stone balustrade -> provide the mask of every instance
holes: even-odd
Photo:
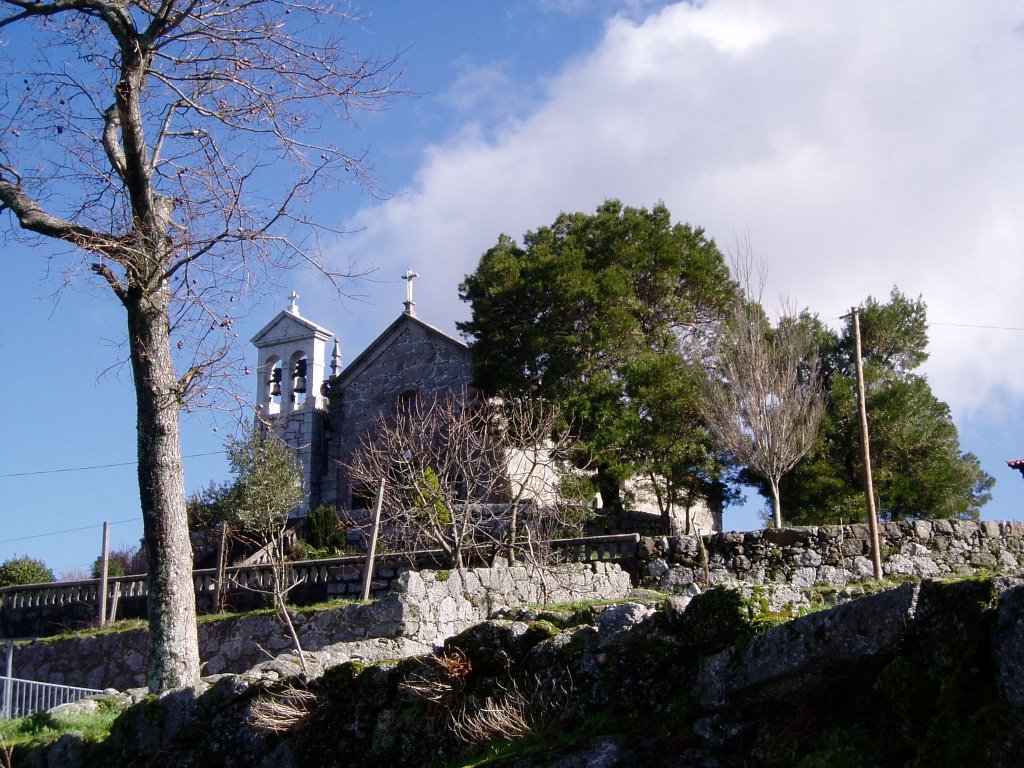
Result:
[[[42,636],[88,625],[94,621],[100,586],[99,579],[0,588],[0,637]],[[291,602],[302,606],[335,598],[354,599],[362,597],[365,562],[365,555],[288,562],[289,577],[297,586],[288,594]],[[557,562],[615,562],[633,573],[640,539],[637,534],[553,540],[539,543],[541,548],[553,554]],[[231,608],[245,610],[262,606],[265,594],[272,588],[271,565],[258,564],[226,568],[226,603]],[[405,571],[443,567],[444,555],[439,549],[406,554],[387,554],[376,557],[370,597],[383,597]],[[117,601],[116,618],[140,618],[145,616],[146,576],[142,574],[108,578],[107,606]],[[206,613],[214,611],[217,585],[217,569],[201,569],[193,572],[198,611]],[[482,547],[468,553],[471,564],[488,564],[494,560],[494,547]]]

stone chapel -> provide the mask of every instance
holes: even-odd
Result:
[[[339,341],[331,331],[301,316],[294,292],[289,305],[251,339],[258,353],[256,406],[261,417],[271,422],[282,439],[296,450],[302,467],[309,509],[326,502],[340,509],[355,509],[367,506],[359,488],[351,487],[343,467],[359,444],[361,435],[381,416],[397,407],[471,386],[472,368],[468,346],[415,316],[410,282],[415,273],[408,272],[406,278],[410,283],[404,310],[362,353],[343,366]],[[327,345],[333,337],[333,347],[329,363],[326,356]]]
[[[333,332],[302,316],[294,291],[288,305],[251,339],[258,355],[256,405],[259,417],[272,423],[279,436],[296,451],[302,468],[308,510],[324,503],[346,510],[368,509],[372,501],[361,488],[350,485],[344,467],[360,443],[361,436],[382,415],[408,404],[472,387],[472,364],[469,346],[417,317],[411,284],[417,273],[407,270],[407,295],[403,311],[374,341],[348,364],[343,364],[340,344]],[[634,501],[634,510],[643,518],[657,514],[657,503],[647,481],[639,478],[625,484]],[[689,511],[691,527],[704,532],[721,530],[721,511],[698,502]],[[327,360],[328,343],[333,340],[332,352]],[[687,514],[682,509],[672,517]]]

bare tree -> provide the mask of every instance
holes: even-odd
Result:
[[[0,0],[0,31],[17,30],[0,48],[0,69],[5,77],[0,122],[0,206],[14,214],[7,231],[66,245],[123,306],[127,322],[127,346],[137,399],[138,470],[149,576],[149,687],[156,692],[198,682],[199,665],[178,421],[180,409],[205,391],[218,365],[231,357],[233,301],[281,267],[305,261],[322,268],[300,211],[307,197],[339,177],[366,181],[363,158],[341,150],[326,130],[345,122],[351,110],[372,106],[389,93],[394,72],[391,61],[368,60],[349,50],[338,36],[345,13],[317,0],[155,0]]]
[[[564,496],[573,472],[568,457],[572,446],[567,430],[557,430],[562,414],[549,404],[523,399],[475,398],[463,392],[432,399],[381,417],[375,428],[366,434],[348,467],[351,482],[374,488],[382,477],[385,481],[384,513],[393,545],[404,550],[425,546],[441,548],[454,568],[464,568],[466,548],[474,544],[494,542],[512,557],[524,532],[536,537],[538,528],[556,521],[568,522],[580,509]]]
[[[721,336],[711,349],[702,408],[713,433],[723,448],[734,455],[736,460],[767,481],[771,489],[774,526],[783,526],[778,483],[812,447],[820,421],[822,406],[819,360],[810,329],[791,308],[785,308],[775,329],[770,327],[759,302],[750,295],[750,281],[746,279],[747,298],[737,298]]]
[[[270,427],[256,423],[244,438],[229,440],[226,447],[234,479],[223,495],[220,505],[222,520],[234,528],[239,536],[262,548],[270,565],[271,577],[270,590],[262,590],[271,597],[289,634],[304,672],[308,671],[300,640],[287,609],[287,594],[297,584],[289,578],[287,566],[286,535],[290,514],[303,505],[305,494],[302,483],[302,474],[293,451],[275,435]]]

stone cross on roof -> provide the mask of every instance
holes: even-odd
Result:
[[[411,315],[415,315],[414,306],[415,308],[415,303],[413,299],[413,280],[419,276],[419,274],[408,268],[402,279],[407,281],[407,297],[404,303],[405,309],[405,313]]]
[[[289,302],[288,311],[293,314],[299,315],[299,309],[297,301],[298,301],[299,295],[294,289],[289,296]]]

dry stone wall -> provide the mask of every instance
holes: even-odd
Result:
[[[295,611],[292,618],[306,651],[318,651],[340,643],[351,643],[378,638],[403,638],[426,649],[487,618],[495,609],[533,604],[622,598],[631,588],[629,575],[611,563],[565,565],[552,568],[520,567],[443,572],[408,572],[400,576],[389,595],[371,603],[345,604],[333,610]],[[15,646],[13,675],[18,678],[98,689],[113,688],[123,690],[145,685],[145,629],[94,636],[40,641]],[[290,643],[278,615],[269,613],[202,623],[199,628],[200,653],[205,674],[239,673],[290,649]]]
[[[724,533],[703,537],[648,538],[642,541],[643,573],[647,582],[669,591],[694,593],[710,585],[739,582],[751,585],[785,585],[798,590],[820,585],[841,586],[872,576],[868,530],[866,525],[803,527]],[[986,569],[1005,574],[1024,574],[1024,522],[941,520],[921,520],[880,525],[883,572],[887,575],[926,578]]]

